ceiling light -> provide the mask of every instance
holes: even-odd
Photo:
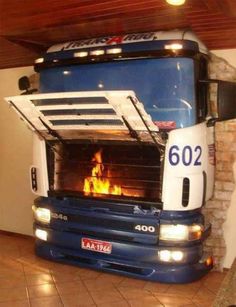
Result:
[[[185,0],[166,0],[167,3],[171,5],[179,6],[184,4],[185,2]]]

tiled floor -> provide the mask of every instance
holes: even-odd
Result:
[[[225,275],[222,273],[213,272],[200,281],[185,285],[173,285],[156,283],[143,281],[81,268],[58,264],[41,259],[34,255],[33,246],[33,239],[9,235],[0,233],[0,307],[23,307],[27,306],[38,307],[53,307],[62,306],[75,307],[73,306],[124,307],[128,306],[137,307],[169,306],[176,307],[180,306],[193,307],[199,306],[204,307],[210,307],[217,291]]]

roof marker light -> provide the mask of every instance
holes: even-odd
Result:
[[[36,65],[37,64],[42,63],[44,62],[44,58],[39,58],[35,60]]]
[[[106,52],[108,54],[118,54],[122,52],[122,49],[120,48],[110,48],[112,49],[107,49]]]
[[[101,50],[96,50],[90,51],[90,55],[95,56],[103,55],[105,52],[106,51],[99,49]]]
[[[183,45],[178,43],[175,43],[171,44],[165,45],[165,49],[176,50],[178,50],[183,49]]]
[[[66,75],[70,75],[71,73],[71,71],[66,70],[62,72],[64,73],[62,74]]]
[[[81,52],[76,52],[72,55],[75,57],[81,57],[79,58],[83,57],[87,57],[88,56],[88,52],[86,51],[79,51]]]

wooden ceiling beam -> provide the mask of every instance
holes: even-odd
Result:
[[[24,31],[28,29],[34,29],[40,27],[47,27],[60,25],[66,25],[85,21],[86,20],[100,20],[105,17],[110,18],[124,14],[137,14],[140,12],[141,16],[143,11],[147,11],[158,10],[162,15],[162,10],[160,6],[157,5],[157,1],[153,0],[147,1],[143,0],[135,1],[113,0],[111,5],[104,1],[86,5],[79,5],[67,8],[51,10],[50,6],[46,12],[40,12],[33,10],[26,11],[16,15],[8,15],[6,10],[2,10],[2,26],[0,31],[4,32],[6,34],[14,34],[14,29],[16,28],[20,31]],[[167,8],[168,14],[172,13],[177,9],[173,8]]]
[[[0,56],[0,67],[7,67],[20,66],[33,63],[33,59],[38,56],[38,52],[55,43],[81,39],[85,38],[139,32],[165,30],[176,28],[192,28],[195,32],[209,48],[219,49],[226,48],[236,48],[236,41],[235,37],[236,29],[236,0],[187,0],[185,5],[180,7],[173,7],[167,4],[165,0],[72,0],[49,0],[51,1],[39,0],[35,1],[29,0],[0,0],[0,10],[1,14],[0,25]]]
[[[227,16],[232,17],[236,17],[236,1],[234,0],[223,0],[225,1],[220,0],[216,0],[216,1],[221,8],[222,12]]]

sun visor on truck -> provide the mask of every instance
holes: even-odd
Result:
[[[5,98],[11,106],[13,106],[21,118],[26,122],[30,129],[38,133],[48,140],[56,139],[58,136],[62,139],[82,139],[86,138],[107,139],[125,139],[134,138],[134,134],[141,135],[146,132],[157,132],[158,128],[152,121],[151,116],[147,114],[142,103],[138,101],[133,91],[95,91],[93,92],[70,92],[43,94],[24,95]]]

